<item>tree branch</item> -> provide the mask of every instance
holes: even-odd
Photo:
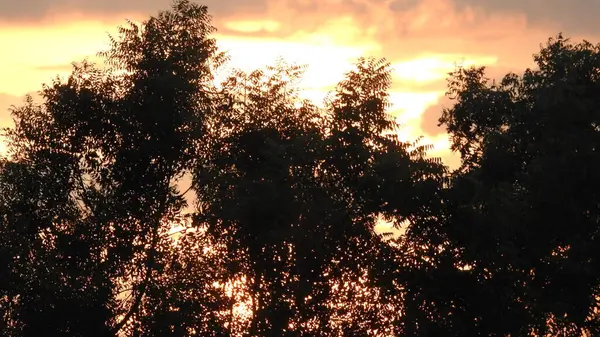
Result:
[[[169,189],[168,187],[172,179],[172,175],[169,175],[166,180],[166,193],[163,194],[160,201],[161,205],[159,212],[157,212],[154,222],[154,227],[151,234],[152,240],[149,250],[146,262],[146,272],[143,280],[140,286],[140,288],[129,311],[125,315],[121,321],[115,325],[110,333],[116,336],[138,309],[146,292],[151,279],[152,272],[155,259],[155,250],[160,238],[159,231],[161,218],[165,212],[167,200],[167,196]]]

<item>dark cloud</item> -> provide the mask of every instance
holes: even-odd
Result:
[[[334,2],[319,0],[191,0],[207,6],[219,33],[244,37],[273,38],[283,38],[302,32],[312,32],[327,26],[331,20],[340,19],[351,16],[361,29],[364,24],[373,24],[373,11],[385,7],[389,0],[346,0],[339,2]],[[127,18],[135,19],[154,14],[171,6],[173,0],[23,0],[19,1],[5,0],[0,0],[0,23],[18,23],[37,24],[42,20],[55,18],[57,14],[68,15],[70,13],[99,20],[109,21],[120,20]],[[229,22],[240,20],[271,20],[282,23],[276,30],[268,30],[246,31],[242,28],[238,29],[233,25],[228,25]]]
[[[391,2],[390,2],[388,6],[389,9],[393,12],[402,12],[408,10],[412,8],[417,4],[419,0],[395,0]]]
[[[544,25],[548,24],[563,32],[567,35],[576,34],[597,34],[600,30],[600,21],[598,17],[600,13],[600,1],[596,0],[579,0],[575,1],[557,0],[453,0],[459,6],[468,6],[483,9],[490,13],[508,12],[509,13],[520,13],[525,14],[529,22],[534,25],[540,24]]]
[[[18,1],[10,0],[0,0],[0,21],[19,22],[36,22],[44,18],[50,14],[58,12],[65,13],[80,13],[86,15],[91,15],[97,17],[112,17],[129,13],[153,14],[161,10],[167,9],[172,4],[172,0],[129,0],[125,1],[121,0],[22,0]],[[210,13],[221,16],[231,13],[263,13],[266,9],[266,0],[204,0],[198,3],[208,6]]]
[[[442,126],[438,126],[438,121],[442,114],[443,108],[449,108],[455,103],[446,96],[442,96],[437,103],[427,108],[423,113],[421,117],[421,128],[426,136],[434,137],[440,134],[445,134],[445,128]]]
[[[524,13],[531,24],[548,24],[566,34],[597,33],[600,29],[600,22],[597,18],[600,13],[600,0],[579,0],[575,1],[551,0],[451,0],[459,8],[466,7],[479,8],[489,13]],[[253,16],[267,13],[270,5],[284,5],[287,11],[296,12],[301,17],[307,17],[301,14],[313,14],[320,17],[325,12],[330,19],[337,14],[351,14],[356,17],[363,17],[369,13],[371,8],[385,6],[391,13],[406,12],[420,5],[425,0],[347,0],[334,4],[321,0],[281,0],[277,1],[265,0],[202,0],[197,2],[208,6],[209,10],[219,21],[233,15]],[[151,14],[170,6],[172,0],[19,0],[0,0],[0,21],[19,22],[37,22],[52,13],[66,13],[70,12],[99,17],[113,17],[130,13]],[[342,13],[336,10],[343,9]]]

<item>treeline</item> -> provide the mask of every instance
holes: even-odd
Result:
[[[207,8],[184,0],[177,0],[171,8],[142,23],[123,26],[103,56],[105,68],[85,62],[75,65],[69,79],[43,86],[41,105],[29,98],[13,111],[15,126],[7,130],[9,156],[0,162],[0,335],[9,337],[86,336],[576,336],[600,334],[597,315],[600,278],[599,212],[600,208],[600,47],[587,43],[573,44],[561,36],[550,40],[534,58],[538,67],[494,81],[487,79],[483,68],[458,68],[449,78],[448,93],[455,102],[440,118],[462,159],[460,168],[454,171],[426,155],[428,146],[398,141],[397,126],[387,113],[391,66],[383,60],[360,59],[320,107],[300,98],[297,83],[303,68],[282,64],[249,73],[233,72],[223,83],[215,84],[215,74],[228,58],[217,49]],[[374,226],[381,221],[391,222],[404,233],[397,237],[375,233]]]

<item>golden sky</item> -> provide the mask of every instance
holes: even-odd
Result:
[[[402,137],[409,141],[423,134],[425,143],[435,144],[433,155],[440,156],[451,166],[456,166],[457,158],[449,153],[447,135],[436,124],[442,108],[450,103],[444,98],[446,73],[452,70],[456,62],[488,66],[490,76],[498,77],[510,70],[521,71],[532,64],[531,57],[548,38],[560,32],[576,40],[585,39],[595,42],[600,31],[600,21],[596,19],[596,13],[600,13],[600,1],[593,0],[430,0],[207,0],[203,2],[214,16],[214,24],[219,29],[218,40],[222,48],[230,52],[232,66],[250,70],[271,63],[280,56],[309,66],[303,85],[308,97],[320,100],[359,56],[387,57],[395,69],[391,98],[394,114],[403,125]],[[10,125],[9,105],[20,103],[25,93],[36,92],[55,75],[66,76],[70,71],[70,63],[93,55],[107,46],[107,32],[111,32],[127,18],[135,20],[169,7],[171,0],[0,0],[0,125]]]

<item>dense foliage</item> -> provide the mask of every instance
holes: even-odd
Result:
[[[453,173],[437,159],[427,157],[428,146],[398,141],[398,126],[387,113],[390,66],[385,60],[359,59],[321,107],[300,98],[297,84],[304,68],[283,63],[252,72],[235,71],[221,83],[215,83],[215,74],[228,58],[217,50],[208,9],[185,0],[176,0],[171,8],[138,25],[129,22],[101,55],[107,63],[102,67],[85,62],[74,66],[71,77],[43,86],[41,105],[29,98],[13,111],[15,126],[7,130],[10,155],[0,160],[0,334],[12,337],[63,336],[521,336],[533,335],[572,336],[600,334],[597,315],[600,280],[599,212],[600,158],[597,154],[600,131],[600,47],[585,43],[574,45],[561,36],[550,40],[536,57],[537,69],[509,75],[497,83],[486,78],[484,68],[458,69],[449,77],[449,92],[456,105],[443,111],[440,123],[446,126],[463,164]],[[403,234],[395,237],[374,231],[380,220],[394,224]]]

